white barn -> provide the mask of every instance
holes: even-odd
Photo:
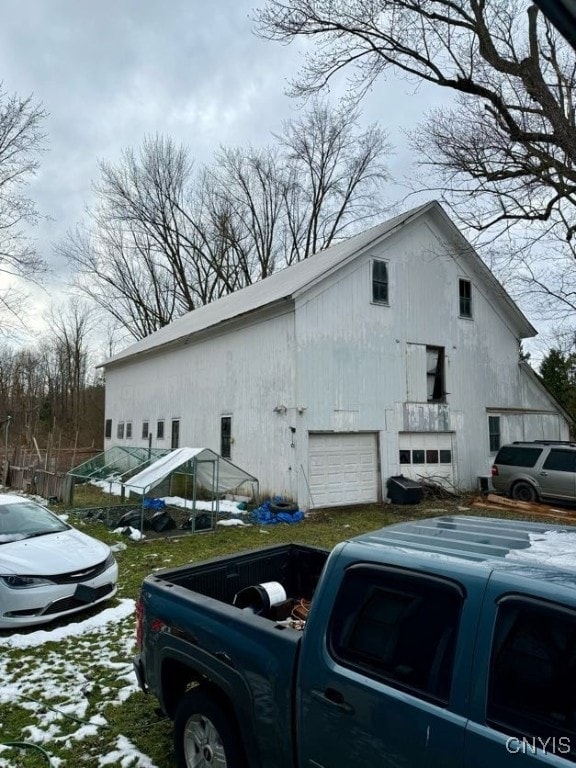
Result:
[[[387,221],[242,290],[185,315],[105,362],[106,392],[105,448],[120,444],[162,446],[207,445],[259,478],[262,494],[282,494],[297,500],[302,508],[378,501],[386,495],[386,481],[392,475],[445,479],[460,488],[476,488],[478,475],[487,474],[498,445],[516,439],[569,439],[569,419],[526,364],[519,361],[519,341],[537,333],[437,202],[431,202]]]

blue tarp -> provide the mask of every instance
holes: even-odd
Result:
[[[286,501],[282,497],[276,496],[270,501],[266,501],[257,508],[252,511],[251,516],[254,522],[265,525],[281,523],[294,524],[303,520],[305,516],[303,512],[298,509],[294,511],[280,511],[272,510],[271,505]]]

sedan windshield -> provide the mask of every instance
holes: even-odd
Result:
[[[24,500],[20,502],[0,504],[0,544],[6,543],[36,536],[68,530],[69,526],[51,512],[36,503]]]

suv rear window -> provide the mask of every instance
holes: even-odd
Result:
[[[501,448],[494,461],[495,464],[524,467],[533,467],[536,463],[543,450],[541,447],[531,447],[523,446],[509,445]]]

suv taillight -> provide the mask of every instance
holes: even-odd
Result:
[[[496,465],[492,465],[491,472],[492,477],[500,475],[499,474],[498,468]]]

